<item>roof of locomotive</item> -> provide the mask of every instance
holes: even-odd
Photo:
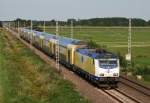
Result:
[[[104,58],[102,59],[106,58],[104,59],[109,58],[117,58],[117,55],[114,54],[110,52],[105,51],[107,50],[100,49],[102,50],[90,49],[84,48],[80,48],[76,50],[78,51],[76,52],[80,52],[79,53],[90,57],[95,59],[99,59]]]

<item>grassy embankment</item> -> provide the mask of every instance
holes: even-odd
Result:
[[[61,76],[51,67],[43,61],[31,51],[26,47],[18,40],[9,35],[4,31],[0,30],[0,82],[0,103],[86,103],[89,101],[80,96],[80,95],[76,90],[75,92],[74,87],[69,81],[63,80]]]

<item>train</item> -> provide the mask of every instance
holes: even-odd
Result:
[[[25,28],[20,28],[19,32],[20,30],[19,37],[30,43],[37,48],[48,55],[49,56],[55,59],[56,57],[56,51],[57,53],[56,46],[60,47],[59,48],[59,62],[68,68],[82,77],[93,83],[97,84],[101,87],[108,87],[112,88],[117,87],[117,84],[119,81],[120,70],[119,59],[117,55],[113,53],[107,51],[103,49],[97,49],[89,48],[89,47],[85,41],[81,40],[74,39],[65,37],[43,32],[35,31],[37,30],[32,30]]]

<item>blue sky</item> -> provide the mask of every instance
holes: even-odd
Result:
[[[150,0],[0,0],[0,20],[10,20],[18,18],[30,19],[39,20],[49,20],[54,19],[61,20],[65,20],[69,18],[84,19],[96,17],[131,17],[142,18],[146,20],[150,20]]]

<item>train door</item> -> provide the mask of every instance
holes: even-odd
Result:
[[[51,55],[52,53],[52,45],[50,41],[49,43],[49,51]]]
[[[55,54],[56,48],[54,43],[53,45],[53,52],[55,56]]]
[[[70,56],[71,50],[68,50],[68,62],[70,65],[70,58],[71,54]]]
[[[40,47],[43,48],[43,44],[44,46],[43,41],[45,40],[41,39]]]

